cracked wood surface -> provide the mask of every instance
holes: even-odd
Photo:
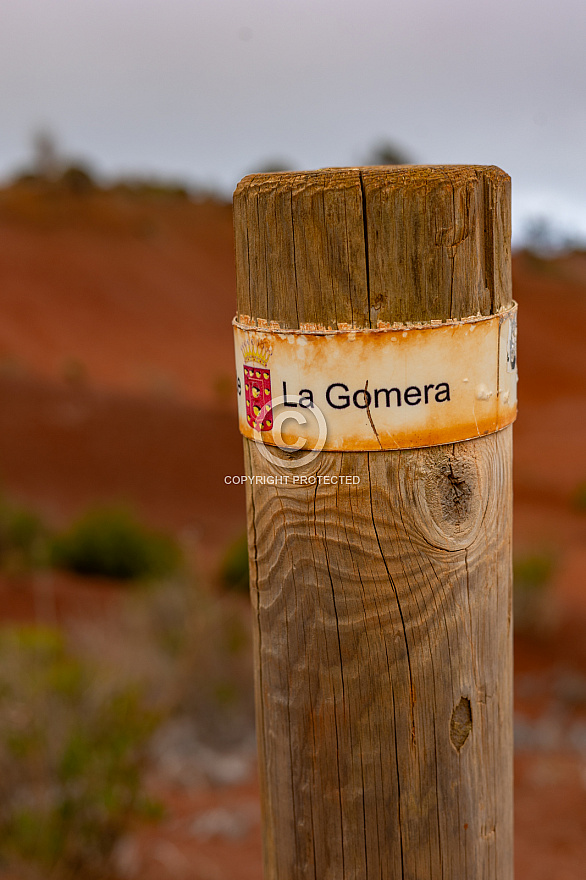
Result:
[[[486,437],[431,449],[370,452],[321,453],[311,465],[288,471],[289,454],[282,453],[283,467],[265,461],[253,440],[243,440],[247,474],[357,474],[359,485],[256,485],[247,489],[252,606],[254,610],[257,726],[263,819],[265,880],[512,880],[511,427]],[[510,178],[497,168],[466,166],[402,167],[253,175],[239,183],[234,199],[239,315],[279,322],[280,326],[376,326],[377,321],[423,321],[492,313],[510,305]]]

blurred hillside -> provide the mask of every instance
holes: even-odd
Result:
[[[241,472],[240,441],[233,411],[234,390],[231,322],[236,297],[230,206],[211,200],[195,203],[180,191],[145,185],[119,186],[107,191],[32,179],[0,192],[0,383],[3,405],[0,410],[0,482],[8,491],[36,505],[52,518],[65,519],[95,500],[123,500],[137,505],[149,519],[176,530],[192,529],[205,544],[210,535],[225,539],[241,526],[244,514],[242,492],[223,483],[223,475]]]
[[[0,232],[2,244],[0,267],[0,370],[33,374],[55,381],[71,379],[112,390],[173,395],[209,406],[224,400],[231,377],[232,342],[230,322],[234,312],[235,286],[230,206],[212,200],[196,204],[185,195],[153,186],[120,186],[108,191],[92,188],[80,193],[72,186],[31,181],[0,192]]]

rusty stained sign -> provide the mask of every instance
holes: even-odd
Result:
[[[474,317],[460,321],[414,325],[395,325],[372,329],[282,331],[233,320],[234,330],[240,431],[251,439],[286,448],[313,447],[319,440],[321,449],[320,424],[326,423],[325,451],[396,449],[434,446],[479,437],[499,430],[515,421],[517,405],[516,331],[517,305],[490,317]]]

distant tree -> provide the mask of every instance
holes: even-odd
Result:
[[[32,173],[37,177],[46,180],[53,180],[58,177],[62,169],[62,162],[54,135],[49,130],[40,130],[33,135],[32,143],[33,151],[33,158]]]
[[[550,218],[543,215],[537,215],[529,218],[525,223],[524,236],[523,236],[526,249],[534,253],[542,255],[555,250],[558,236]]]
[[[273,157],[258,163],[259,164],[252,169],[251,173],[274,173],[292,171],[291,163],[281,157]]]
[[[364,164],[371,165],[396,165],[411,164],[413,160],[409,156],[403,149],[392,142],[386,141],[380,141],[371,148]]]
[[[521,247],[539,257],[547,258],[557,254],[581,251],[585,249],[586,243],[584,236],[580,231],[565,227],[554,219],[544,214],[537,214],[526,219],[521,237]]]
[[[166,197],[186,199],[192,197],[192,188],[186,182],[179,180],[165,179],[153,176],[127,175],[113,182],[111,189],[138,197]]]
[[[86,161],[73,159],[65,155],[58,146],[55,136],[48,130],[42,129],[32,135],[32,160],[30,165],[15,176],[15,183],[33,183],[50,184],[52,188],[56,187],[77,194],[82,194],[90,191],[96,187],[95,179]]]
[[[85,165],[77,164],[72,164],[65,168],[60,177],[60,182],[62,186],[71,192],[77,195],[82,195],[92,191],[96,185],[91,172]]]

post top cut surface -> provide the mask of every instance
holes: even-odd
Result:
[[[510,176],[497,166],[473,165],[383,165],[381,166],[351,166],[329,167],[314,170],[253,173],[245,176],[238,184],[235,191],[235,197],[248,187],[276,187],[293,190],[305,182],[326,186],[334,186],[353,179],[358,175],[369,181],[407,186],[443,181],[447,184],[474,180],[481,176],[490,178],[495,181],[510,181]]]
[[[454,165],[402,165],[320,169],[315,171],[256,174],[245,177],[234,192],[234,211],[239,317],[277,323],[281,329],[375,327],[381,322],[423,322],[492,314],[512,304],[510,250],[510,177],[496,166]]]

